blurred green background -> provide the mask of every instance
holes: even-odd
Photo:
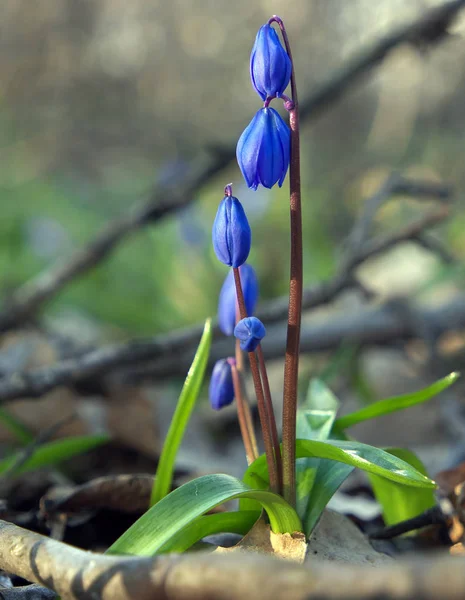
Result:
[[[233,145],[261,103],[249,82],[248,59],[257,29],[275,12],[285,20],[293,48],[300,98],[305,98],[358,51],[440,1],[426,0],[263,0],[252,3],[241,0],[172,0],[45,0],[3,0],[0,12],[0,283],[3,297],[40,270],[68,256],[100,230],[109,219],[123,213],[149,193],[155,182],[182,176],[188,164],[209,149]],[[394,168],[409,176],[453,184],[457,192],[457,213],[439,232],[459,259],[465,254],[463,191],[465,187],[463,152],[465,133],[465,19],[462,12],[448,40],[424,54],[403,45],[331,109],[303,126],[303,170],[305,285],[331,277],[341,258],[341,245],[364,202]],[[236,166],[213,180],[209,181],[187,209],[128,238],[106,262],[68,286],[45,310],[46,321],[90,339],[156,333],[193,323],[215,313],[218,293],[227,269],[215,259],[210,242],[211,226],[224,185],[230,181],[247,210],[254,236],[251,260],[259,272],[262,300],[286,293],[288,283],[288,204],[285,189],[248,191]],[[401,246],[391,263],[379,263],[366,272],[371,284],[383,295],[420,290],[443,269],[434,257],[419,257],[411,247]],[[379,230],[396,228],[425,207],[411,200],[401,199],[380,211],[375,225]],[[454,273],[453,285],[461,285],[463,274],[460,269]]]

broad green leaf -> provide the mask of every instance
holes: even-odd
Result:
[[[435,494],[432,489],[421,489],[400,485],[399,484],[373,474],[369,474],[369,476],[375,496],[382,508],[383,516],[386,525],[392,525],[411,518],[415,517],[436,504]],[[396,448],[388,448],[386,451],[410,464],[420,472],[426,475],[426,470],[423,464],[417,456],[412,452],[406,449]]]
[[[301,439],[324,441],[328,439],[340,404],[337,398],[322,380],[313,379],[310,383],[305,403],[297,412],[297,437]],[[312,500],[311,494],[315,479],[319,470],[320,458],[301,458],[296,461],[296,480],[297,512],[304,522]]]
[[[258,501],[267,512],[272,530],[280,533],[300,531],[302,526],[296,512],[282,497],[268,491],[253,489],[238,479],[228,475],[216,474],[201,477],[184,484],[163,498],[134,523],[106,552],[113,554],[128,554],[142,556],[150,556],[155,554],[190,523],[216,506],[230,500],[246,497]]]
[[[410,407],[428,400],[432,398],[453,384],[459,378],[459,373],[454,372],[439,380],[430,386],[416,392],[381,400],[352,413],[344,416],[337,419],[334,426],[336,430],[342,430],[364,421]]]
[[[30,443],[34,441],[34,436],[30,430],[20,421],[6,410],[0,407],[0,421],[10,432],[14,434],[18,441],[25,445]]]
[[[436,485],[433,481],[418,471],[408,463],[385,451],[371,446],[354,441],[329,440],[325,442],[313,440],[296,440],[296,458],[312,457],[328,459],[344,463],[350,466],[359,468],[367,472],[376,474],[401,484],[417,487],[434,489]],[[247,485],[256,478],[267,480],[266,458],[263,454],[249,466],[244,476],[244,481]]]
[[[15,475],[41,468],[47,466],[54,465],[90,450],[106,443],[111,439],[105,435],[88,435],[86,436],[76,436],[53,441],[39,446],[33,453],[18,469],[14,469],[14,466],[21,457],[23,452],[21,451],[0,461],[0,475],[8,471],[13,468]]]
[[[309,497],[305,514],[301,514],[305,535],[309,538],[321,515],[331,498],[354,469],[354,466],[326,459],[319,459],[318,466]],[[397,484],[400,487],[408,487]],[[407,488],[418,490],[418,488],[411,488]],[[379,479],[386,480],[380,477]]]
[[[317,439],[323,441],[329,437],[335,417],[340,405],[338,400],[322,380],[317,379],[313,379],[310,383],[305,404],[297,411],[297,437],[303,439]]]
[[[208,360],[212,336],[211,320],[207,319],[199,345],[193,361],[188,373],[175,410],[163,447],[159,461],[152,491],[150,505],[152,506],[168,494],[171,489],[176,456],[184,434],[186,427],[199,394],[203,380]]]
[[[234,533],[245,535],[253,526],[260,514],[255,511],[241,511],[239,512],[228,512],[206,515],[198,517],[173,537],[158,552],[158,554],[167,553],[183,553],[204,537],[215,534],[222,533]]]

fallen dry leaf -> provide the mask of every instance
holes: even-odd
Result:
[[[255,524],[239,543],[229,548],[218,547],[214,552],[220,553],[229,552],[256,552],[270,555],[300,563],[304,563],[307,547],[305,536],[302,532],[286,533],[282,534],[272,532],[269,524],[265,523],[263,516]]]

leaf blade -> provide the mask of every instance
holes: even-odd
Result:
[[[434,491],[430,489],[420,489],[407,486],[403,486],[373,474],[368,474],[376,498],[382,509],[385,524],[389,526],[414,517],[435,506],[436,502]],[[423,464],[414,453],[406,449],[400,448],[388,448],[386,451],[411,464],[419,471],[426,474],[426,470]]]
[[[104,444],[110,440],[110,437],[106,435],[87,435],[85,436],[75,436],[57,440],[39,446],[29,458],[15,471],[15,475],[20,474],[43,467],[53,465],[68,459]],[[18,457],[21,453],[21,451],[0,461],[0,475],[6,472],[14,466]]]
[[[186,526],[212,508],[229,500],[244,497],[249,497],[260,502],[268,514],[273,531],[290,532],[301,530],[301,524],[296,512],[278,495],[265,490],[254,490],[238,479],[227,475],[208,475],[192,480],[176,489],[153,506],[141,517],[106,551],[110,554],[134,554],[140,556],[149,556],[156,553]]]
[[[364,421],[410,407],[423,402],[427,401],[446,389],[456,381],[461,374],[453,372],[447,376],[437,381],[428,387],[413,393],[402,395],[381,400],[373,403],[359,410],[339,418],[335,421],[334,428],[338,430],[342,430]]]
[[[151,495],[150,506],[155,504],[168,494],[171,488],[176,457],[181,442],[189,419],[199,394],[206,368],[210,350],[212,337],[211,319],[207,319],[200,342],[183,386],[161,453]]]

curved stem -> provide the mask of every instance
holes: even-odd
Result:
[[[271,431],[271,416],[268,412],[261,380],[257,358],[254,351],[248,353],[255,390],[265,450],[270,482],[270,486],[273,491],[278,492],[279,484],[278,471],[273,447],[273,443]],[[240,276],[238,268],[233,268],[237,299],[241,318],[246,318],[247,314]]]

